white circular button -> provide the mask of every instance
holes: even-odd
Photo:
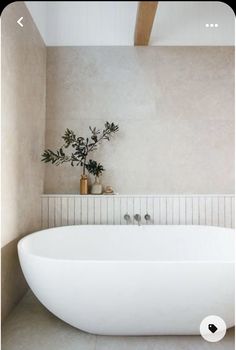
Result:
[[[212,315],[210,315],[203,319],[200,325],[200,333],[201,335],[206,341],[211,342],[217,342],[221,340],[225,336],[226,332],[226,325],[223,319],[218,316]]]

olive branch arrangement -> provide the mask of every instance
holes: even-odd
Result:
[[[90,133],[91,131],[91,136],[86,138],[77,135],[71,130],[67,128],[62,138],[64,140],[64,144],[57,150],[53,151],[47,148],[42,155],[41,161],[47,163],[51,162],[57,166],[66,162],[70,162],[71,166],[83,166],[83,175],[85,175],[86,168],[90,174],[91,173],[96,176],[98,176],[105,170],[102,165],[94,160],[89,159],[87,162],[88,155],[92,152],[95,151],[100,143],[105,140],[109,141],[113,134],[114,134],[119,130],[119,126],[113,123],[106,122],[103,130],[101,131],[96,129],[96,127],[93,128],[89,127]],[[65,154],[65,149],[69,148],[70,145],[73,150],[70,154]]]

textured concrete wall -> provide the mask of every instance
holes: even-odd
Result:
[[[103,163],[106,170],[103,177],[103,183],[112,185],[120,194],[181,193],[232,193],[234,189],[234,52],[233,47],[67,47],[48,47],[47,52],[47,102],[46,147],[57,148],[61,143],[60,138],[67,127],[87,136],[89,125],[101,128],[107,119],[119,123],[120,131],[110,144],[104,144],[92,156]],[[63,165],[59,168],[48,164],[46,168],[45,193],[78,193],[81,169]]]
[[[23,2],[15,2],[6,7],[2,14],[2,109],[2,235],[2,318],[4,319],[26,290],[26,283],[21,272],[17,256],[17,240],[24,235],[40,228],[40,195],[43,190],[44,165],[40,163],[40,155],[45,145],[45,105],[46,83],[46,48],[36,27],[28,11]],[[22,29],[15,21],[22,16],[24,17],[24,26]]]

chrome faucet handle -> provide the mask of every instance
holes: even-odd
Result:
[[[138,225],[140,225],[141,221],[141,215],[139,214],[135,214],[134,216],[134,220],[138,222]]]
[[[129,214],[125,214],[124,216],[124,220],[125,220],[127,224],[129,223],[131,219]]]
[[[151,217],[148,213],[146,214],[145,214],[144,218],[146,221],[146,223],[149,223],[151,221]]]

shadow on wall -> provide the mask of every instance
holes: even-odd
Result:
[[[1,267],[1,282],[2,286],[1,301],[1,315],[2,321],[3,323],[10,312],[13,308],[24,295],[28,288],[28,286],[23,275],[19,262],[17,251],[17,246],[18,238],[9,243],[1,249],[1,260],[2,258]]]

